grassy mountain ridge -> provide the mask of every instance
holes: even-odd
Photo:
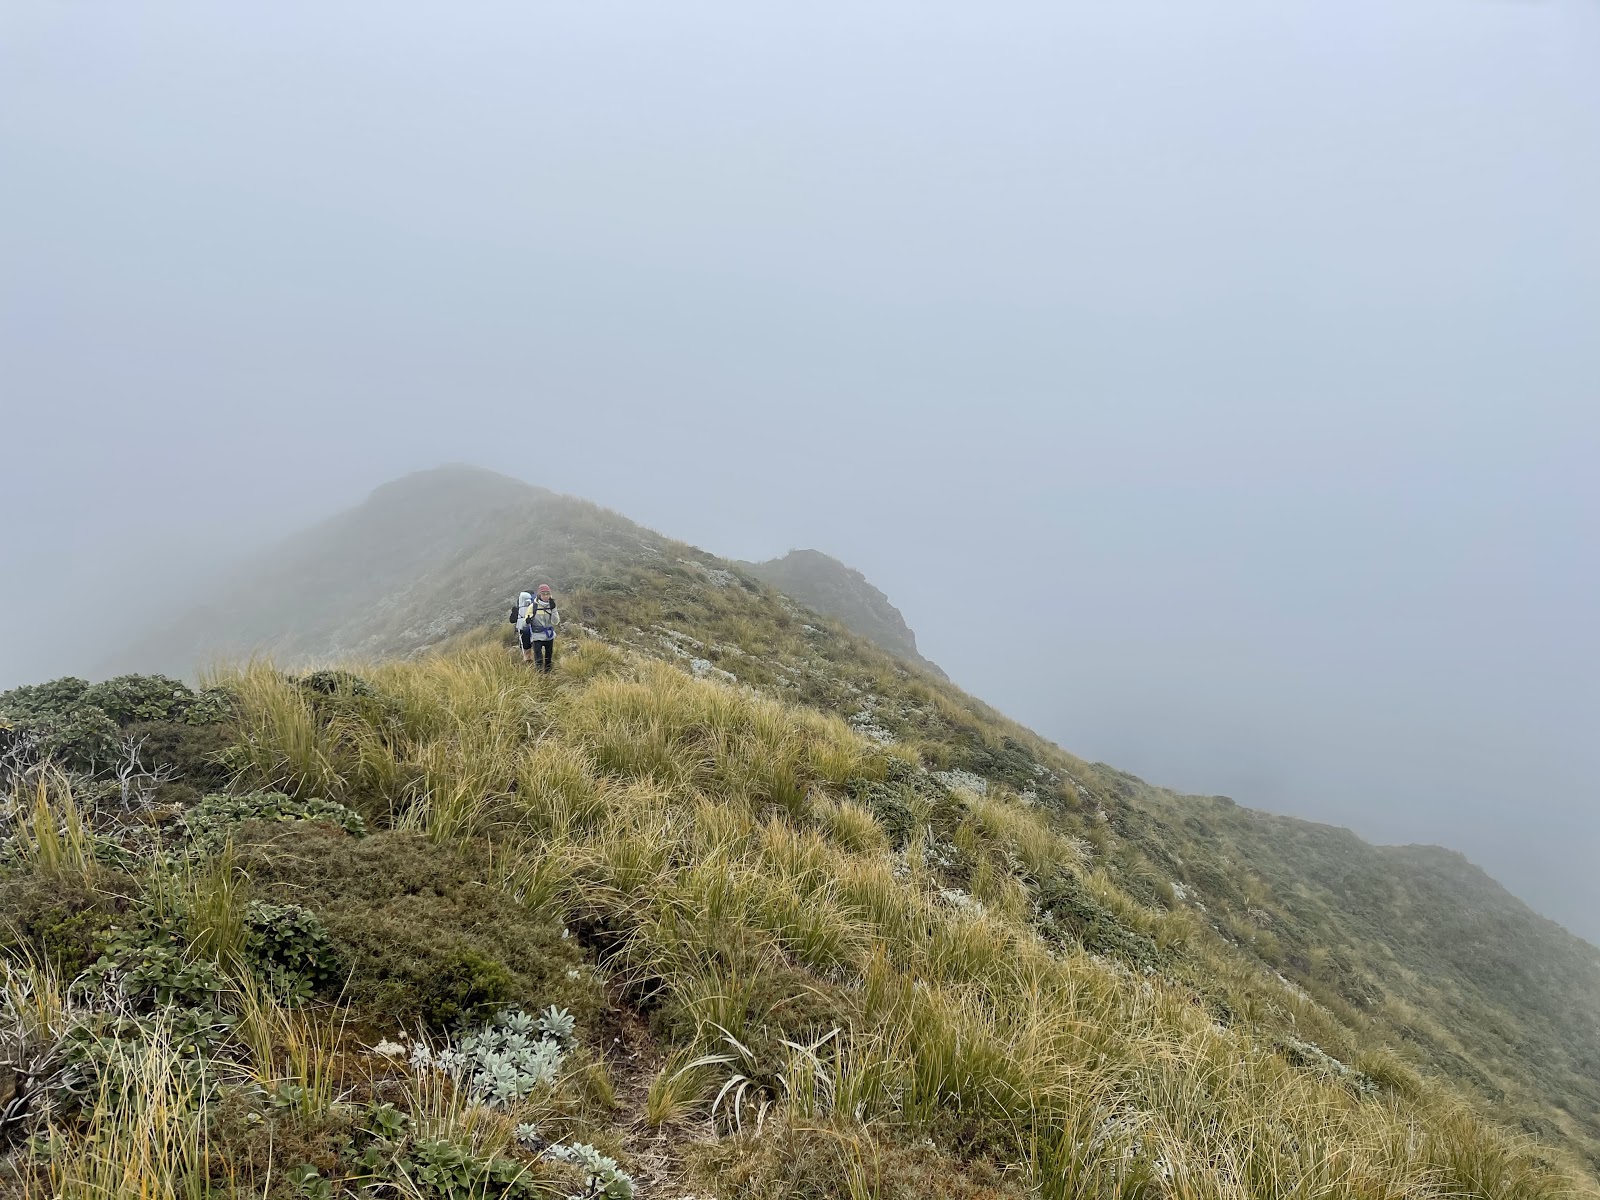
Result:
[[[1152,902],[1175,885],[1202,907],[1205,919],[1255,960],[1288,977],[1353,1025],[1372,1025],[1400,1041],[1418,1061],[1507,1110],[1511,1123],[1600,1160],[1600,975],[1596,950],[1527,909],[1463,859],[1447,852],[1372,847],[1347,830],[1245,809],[1226,800],[1173,794],[1108,766],[1081,762],[938,679],[917,672],[922,660],[882,654],[886,639],[859,636],[844,621],[800,621],[739,565],[671,541],[597,506],[471,468],[447,468],[396,480],[360,507],[321,526],[257,573],[280,589],[264,595],[250,582],[259,609],[225,632],[234,655],[263,647],[287,662],[407,654],[463,630],[501,621],[510,594],[539,577],[555,584],[567,617],[633,650],[735,678],[792,702],[835,713],[873,734],[909,745],[933,769],[961,770],[1023,795],[1038,787],[1032,771],[1047,763],[1065,802],[1086,804],[1112,838],[1111,866],[1134,893]]]
[[[562,974],[543,981],[511,974],[526,1004],[558,1000],[596,1022],[615,1022],[656,1074],[631,1082],[623,1063],[595,1051],[621,1095],[613,1115],[563,1116],[634,1162],[665,1151],[631,1124],[685,1081],[684,1113],[718,1128],[673,1151],[661,1179],[695,1178],[726,1196],[815,1195],[1566,1195],[1493,1135],[1472,1133],[1451,1100],[1457,1091],[1494,1121],[1595,1164],[1596,952],[1525,909],[1460,858],[1431,848],[1374,848],[1347,832],[1185,795],[1082,761],[837,622],[799,619],[781,595],[717,558],[645,532],[614,513],[489,482],[479,517],[420,501],[415,480],[388,495],[414,507],[389,516],[379,495],[349,524],[302,545],[297,573],[328,574],[360,598],[361,571],[385,590],[382,620],[363,623],[368,606],[294,597],[317,621],[273,644],[301,658],[394,657],[457,634],[439,656],[295,682],[260,667],[233,677],[243,712],[230,735],[241,785],[331,798],[392,839],[418,835],[479,865],[425,863],[398,841],[379,843],[392,862],[447,880],[499,881],[573,920],[584,954],[568,970],[595,970],[613,988],[603,999],[553,992]],[[965,1020],[963,1038],[993,1057],[949,1076],[902,1079],[909,1043],[873,1049],[869,1030],[910,1037],[909,1009],[883,1006],[887,981],[872,948],[954,1006],[915,1021]],[[518,673],[501,643],[505,589],[547,571],[560,590],[574,637],[548,685]],[[785,1090],[770,1064],[745,1063],[708,1020],[752,1051],[785,1054],[837,1025],[852,1056],[830,1061],[828,1085],[866,1088],[864,1111],[878,1114],[859,1126],[840,1108]],[[379,970],[396,931],[390,900],[364,925],[333,924],[350,954]],[[713,1098],[726,1080],[776,1107],[769,1139],[732,1125]],[[775,892],[756,899],[764,876],[794,889],[822,923],[778,934]],[[407,954],[449,955],[464,934],[406,932]],[[337,535],[353,529],[368,542],[362,570],[339,574]],[[874,1108],[873,1072],[888,1072],[897,1107]],[[377,530],[409,541],[398,565],[385,565]],[[1273,1141],[1268,1114],[1285,1106],[1294,1133]],[[796,859],[792,837],[821,837],[820,857]],[[1045,1137],[1037,1122],[1084,1130],[1076,1143]],[[865,1164],[893,1162],[898,1175],[873,1187]],[[538,877],[494,875],[496,862],[520,862]],[[461,978],[498,979],[491,956]],[[1097,1067],[1062,1040],[1088,1038]],[[450,619],[433,625],[423,609],[440,602]]]
[[[593,504],[474,467],[452,466],[414,474],[378,488],[365,502],[285,542],[249,565],[204,605],[119,653],[116,663],[186,673],[213,657],[265,652],[285,661],[410,653],[490,618],[522,589],[551,581],[561,594],[603,572],[605,562],[666,559],[687,549]],[[765,563],[722,564],[764,581],[820,614],[836,620],[890,652],[943,675],[918,654],[914,635],[897,609],[859,573],[816,551],[797,551]]]

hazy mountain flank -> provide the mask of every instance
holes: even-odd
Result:
[[[495,618],[521,589],[547,580],[560,595],[604,579],[618,562],[746,574],[771,584],[818,615],[838,621],[891,653],[941,675],[916,649],[915,636],[886,597],[859,573],[816,551],[798,551],[767,563],[722,562],[587,502],[483,470],[455,465],[415,474],[378,488],[366,502],[295,537],[238,571],[231,584],[164,630],[137,639],[115,661],[187,674],[219,657],[266,653],[288,663],[411,653]]]
[[[794,599],[842,622],[846,627],[901,658],[919,663],[943,677],[943,672],[919,654],[914,634],[897,608],[863,574],[814,549],[793,550],[781,557],[758,563],[740,561],[737,565]]]
[[[455,632],[489,621],[535,580],[548,580],[563,592],[612,560],[657,560],[669,555],[667,540],[594,505],[477,468],[452,466],[408,476],[377,489],[366,502],[294,537],[238,570],[231,582],[166,628],[134,641],[116,660],[187,674],[217,658],[266,652],[285,662],[405,654],[436,643]]]
[[[51,745],[75,773],[88,816],[55,819],[68,800],[54,781],[36,795],[55,817],[17,822],[0,873],[11,949],[183,1000],[183,1013],[220,1012],[207,1063],[238,1122],[215,1133],[242,1182],[309,1165],[328,1190],[277,1195],[860,1197],[1528,1197],[1591,1194],[1600,1155],[1600,953],[1525,907],[1459,856],[1433,847],[1372,847],[1346,831],[1171,792],[1061,750],[927,671],[899,614],[861,575],[811,552],[756,566],[726,562],[589,504],[489,474],[457,467],[407,478],[264,556],[207,606],[137,650],[145,667],[265,649],[282,664],[350,658],[347,670],[286,673],[265,663],[224,671],[216,693],[139,680],[19,689],[0,698],[0,744]],[[507,644],[507,597],[539,578],[555,584],[568,622],[549,678],[522,669]],[[104,767],[120,732],[136,732],[153,783],[144,819],[126,822],[128,785]],[[331,1043],[320,1093],[273,1046]],[[400,1180],[443,1179],[459,1166],[462,1190],[403,1190]],[[68,1108],[49,1118],[68,1148],[84,1135]],[[136,987],[138,1018],[160,1029],[164,1011]],[[249,987],[286,989],[281,1013]]]

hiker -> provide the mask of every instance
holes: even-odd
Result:
[[[518,608],[513,610],[513,622],[517,625],[523,649],[523,662],[533,662],[541,671],[548,672],[552,669],[553,643],[560,616],[549,585],[540,584],[535,595],[524,592],[520,593]]]

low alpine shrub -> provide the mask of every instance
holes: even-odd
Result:
[[[310,910],[291,904],[277,904],[256,900],[247,905],[248,932],[245,945],[245,955],[251,970],[282,999],[303,1000],[314,994],[336,990],[343,977],[337,952],[321,920]]]
[[[293,798],[279,792],[252,792],[240,794],[216,793],[208,795],[179,818],[179,827],[192,849],[202,853],[214,853],[222,849],[239,825],[247,821],[292,822],[303,821],[328,823],[358,837],[365,833],[365,824],[359,814],[340,803],[318,797]]]

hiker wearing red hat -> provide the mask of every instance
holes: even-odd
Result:
[[[551,671],[553,663],[553,644],[560,616],[549,584],[540,584],[532,597],[526,591],[520,594],[518,607],[513,610],[513,620],[517,627],[522,645],[524,663],[532,662],[543,672]]]

